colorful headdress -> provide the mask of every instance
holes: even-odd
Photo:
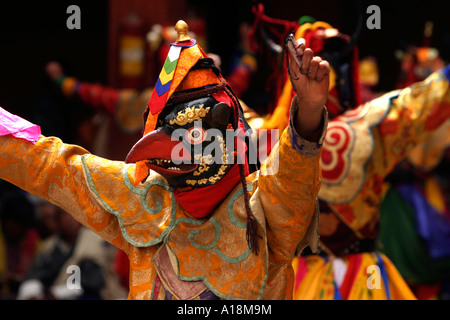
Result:
[[[233,130],[241,129],[242,134],[248,129],[243,114],[242,109],[236,96],[217,68],[198,45],[196,41],[188,36],[188,25],[181,20],[174,26],[178,34],[177,41],[172,44],[150,99],[147,110],[144,116],[145,126],[143,136],[148,136],[158,128],[160,117],[171,111],[174,106],[208,96],[212,96],[218,103],[224,103],[232,109],[233,119],[231,123]],[[240,159],[245,161],[243,165],[242,162],[233,167],[240,171],[229,172],[235,178],[240,178],[243,187],[248,219],[247,235],[249,240],[249,244],[252,249],[257,250],[255,237],[256,233],[256,221],[251,213],[245,179],[249,173],[249,169],[246,154],[239,154]],[[149,174],[148,161],[137,159],[135,173],[135,184],[139,183],[145,180]],[[247,143],[246,139],[236,139],[236,143]],[[249,146],[242,148],[236,150],[248,150]],[[195,194],[195,190],[187,192]],[[175,192],[176,197],[180,195]]]
[[[217,76],[210,70],[202,70],[202,72],[189,72],[192,67],[202,58],[207,56],[197,44],[196,40],[192,39],[188,36],[188,26],[184,21],[180,20],[175,27],[178,34],[177,42],[172,43],[168,54],[148,104],[148,108],[145,117],[144,136],[151,131],[155,130],[158,118],[160,114],[173,94],[175,92],[208,85],[219,84],[221,76]],[[143,160],[136,164],[136,183],[143,181],[148,175],[148,169]]]

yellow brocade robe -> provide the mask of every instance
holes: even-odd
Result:
[[[318,214],[316,199],[320,187],[321,175],[319,164],[321,147],[326,129],[327,116],[325,111],[323,133],[319,143],[309,142],[298,135],[291,124],[282,134],[278,143],[259,171],[247,176],[247,185],[251,196],[250,205],[258,224],[259,255],[252,254],[246,240],[246,213],[242,188],[239,183],[228,196],[211,215],[203,219],[192,218],[176,201],[172,189],[162,176],[152,171],[145,183],[133,184],[135,164],[107,160],[90,154],[81,147],[65,144],[57,138],[42,136],[36,144],[8,136],[0,137],[0,177],[63,208],[84,225],[127,253],[130,263],[130,278],[129,299],[166,299],[166,290],[177,299],[198,299],[201,292],[209,290],[221,299],[292,299],[294,272],[291,264],[296,252],[308,245],[314,249],[317,245]],[[291,114],[291,122],[298,108],[294,99]]]

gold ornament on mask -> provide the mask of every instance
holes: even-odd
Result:
[[[214,184],[218,182],[225,174],[228,166],[227,149],[225,145],[222,137],[218,136],[217,139],[220,141],[223,152],[222,159],[223,163],[221,167],[219,168],[218,173],[211,177],[199,180],[188,180],[185,182],[189,185],[194,186],[198,185],[199,186],[204,185],[208,183]],[[201,156],[202,164],[195,173],[194,171],[194,176],[198,176],[204,172],[208,171],[209,167],[206,165],[212,163],[212,154],[205,157],[200,155],[196,155],[196,159],[200,159]]]
[[[210,167],[208,166],[213,162],[212,159],[212,155],[205,156],[197,155],[195,156],[195,160],[201,160],[201,164],[200,164],[198,169],[193,174],[194,176],[198,176],[205,172],[209,170]]]
[[[185,110],[180,111],[175,119],[170,121],[170,125],[176,124],[180,126],[183,126],[189,123],[191,123],[195,121],[202,121],[202,117],[203,118],[209,113],[210,109],[210,107],[206,108],[205,109],[203,104],[198,107],[194,106],[190,108],[186,108]]]

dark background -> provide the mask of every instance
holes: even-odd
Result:
[[[107,33],[108,19],[107,10],[108,0],[96,0],[94,1],[77,1],[73,2],[65,1],[2,1],[0,5],[0,106],[33,122],[41,125],[44,135],[57,135],[66,142],[71,143],[75,141],[74,132],[80,121],[91,115],[92,111],[89,107],[74,101],[66,100],[46,76],[44,70],[46,63],[52,60],[58,60],[64,65],[67,74],[76,76],[87,81],[107,83]],[[82,30],[67,30],[66,21],[69,16],[66,12],[67,8],[71,4],[78,4],[81,8]]]
[[[71,142],[72,138],[66,129],[76,125],[81,119],[90,115],[92,111],[89,107],[78,103],[68,103],[52,89],[44,72],[44,65],[52,59],[62,61],[67,73],[85,81],[101,83],[107,85],[109,81],[108,60],[111,54],[108,50],[108,39],[109,25],[116,22],[110,21],[108,13],[111,2],[106,0],[84,1],[46,1],[32,2],[2,1],[0,5],[0,106],[14,113],[47,125],[42,129],[46,135],[55,134]],[[326,21],[349,35],[355,31],[359,15],[363,15],[363,27],[358,42],[361,56],[372,55],[378,59],[380,74],[379,90],[384,91],[393,90],[399,71],[399,64],[394,55],[395,50],[405,49],[408,44],[422,45],[423,39],[423,31],[425,22],[430,20],[434,22],[434,31],[431,44],[438,48],[446,61],[450,61],[450,35],[449,4],[444,1],[429,0],[425,1],[359,1],[362,12],[357,10],[356,0],[322,1],[267,0],[263,2],[266,14],[272,17],[294,21],[304,15],[309,15],[318,20]],[[222,56],[225,68],[230,62],[230,58],[238,40],[238,23],[244,21],[252,22],[251,6],[255,1],[214,1],[186,0],[184,5],[206,19],[209,50]],[[66,26],[67,15],[66,10],[70,4],[77,4],[81,7],[82,30],[68,30]],[[365,11],[370,4],[377,4],[381,10],[381,30],[368,30],[365,25],[368,15]],[[159,1],[170,10],[170,1]],[[57,120],[46,122],[50,117]],[[54,108],[43,108],[53,104]]]

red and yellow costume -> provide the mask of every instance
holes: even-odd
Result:
[[[321,212],[319,226],[321,255],[307,255],[295,258],[293,264],[296,276],[293,299],[416,299],[395,267],[385,255],[376,252],[374,242],[377,236],[380,216],[379,207],[386,191],[386,186],[382,181],[400,161],[406,157],[413,147],[444,124],[450,116],[450,66],[442,71],[434,73],[424,81],[401,90],[391,92],[348,111],[342,113],[342,105],[335,89],[338,82],[334,68],[330,72],[330,96],[327,105],[331,119],[329,123],[320,160],[323,178],[319,196]],[[319,33],[325,31],[325,37],[344,37],[328,24],[320,22],[302,24],[297,30],[296,38],[306,38],[306,45],[319,54],[317,47],[323,46],[322,37]],[[273,114],[267,118],[262,128],[285,128],[290,106],[288,102],[293,93],[291,83],[287,80]],[[372,280],[371,276],[378,276],[382,283],[377,289],[367,284]],[[370,266],[378,266],[379,273],[373,275]]]
[[[295,254],[307,246],[314,248],[317,244],[318,210],[316,198],[320,188],[321,175],[319,161],[327,120],[324,113],[324,128],[319,142],[310,142],[296,133],[292,122],[285,131],[270,156],[260,169],[246,178],[251,210],[257,222],[259,251],[255,254],[248,245],[246,231],[247,212],[244,203],[244,190],[238,183],[215,210],[203,218],[194,218],[176,200],[174,190],[161,175],[153,171],[145,171],[142,163],[132,164],[104,159],[91,154],[81,147],[65,144],[57,138],[40,136],[35,143],[8,135],[0,137],[0,177],[20,187],[61,207],[72,215],[81,223],[128,254],[130,265],[130,286],[129,299],[292,299],[294,279],[294,272],[291,264]],[[155,115],[152,110],[147,121],[146,129],[153,130]],[[296,115],[298,106],[294,98],[291,110],[291,122]],[[177,76],[176,70],[172,83],[178,82],[182,88],[185,84]]]
[[[379,215],[379,206],[387,190],[383,180],[399,161],[403,160],[413,146],[442,124],[449,116],[450,97],[449,82],[441,71],[422,82],[400,91],[396,91],[385,95],[330,121],[324,144],[321,161],[323,180],[319,196],[320,201],[327,204],[328,213],[321,214],[319,231],[321,240],[320,246],[332,258],[326,259],[319,256],[310,256],[298,258],[294,263],[297,276],[294,297],[300,299],[336,298],[349,299],[413,299],[414,297],[396,269],[385,255],[373,252],[357,253],[347,253],[363,239],[375,239],[378,231]],[[365,283],[371,274],[366,272],[370,265],[379,265],[381,270],[385,269],[384,284],[382,290],[369,289]],[[340,257],[346,265],[346,275],[339,288],[334,288],[333,257]],[[315,286],[310,285],[309,281],[315,282]]]

